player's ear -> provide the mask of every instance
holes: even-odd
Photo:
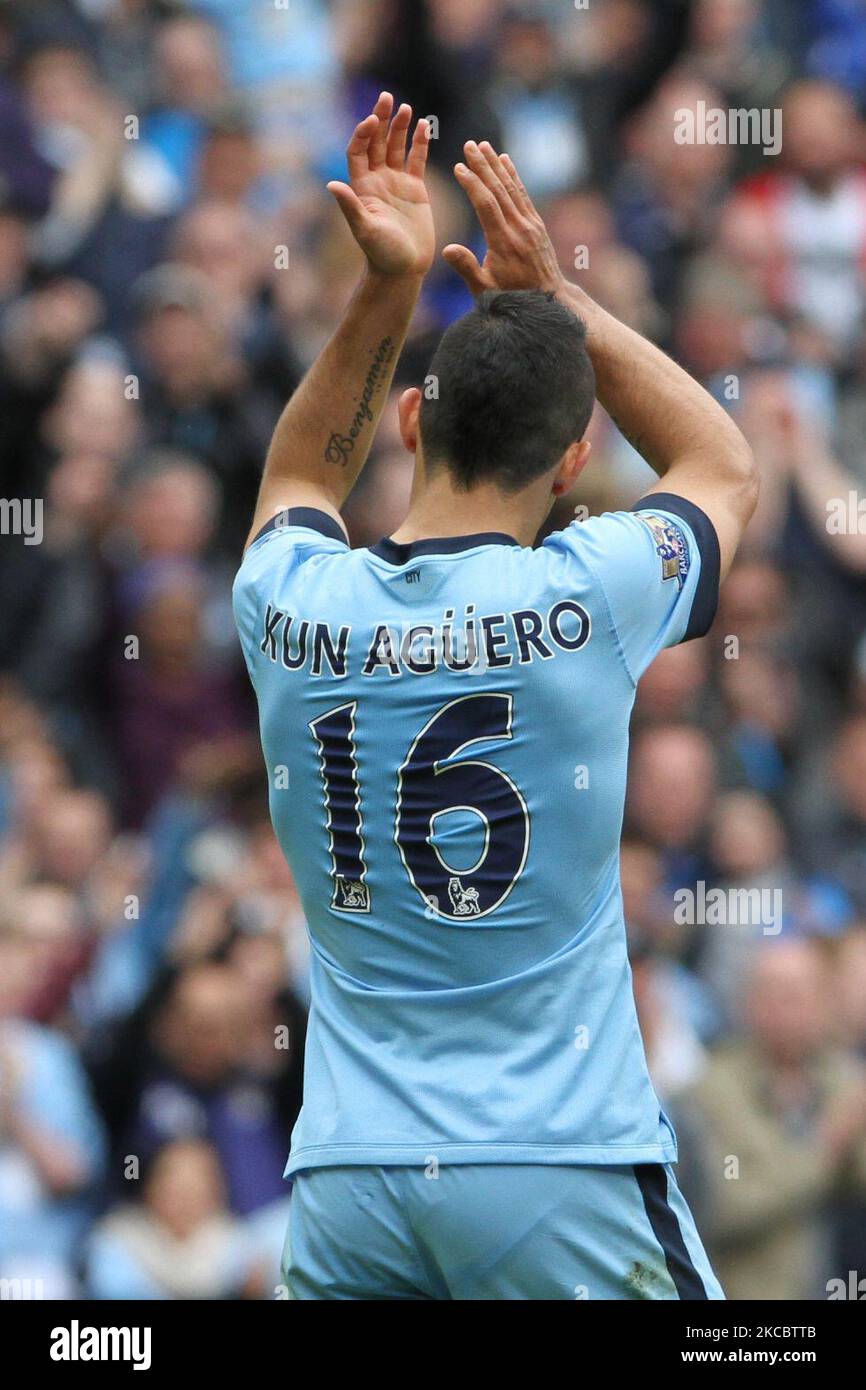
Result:
[[[400,432],[405,447],[410,453],[415,454],[418,446],[419,424],[419,416],[422,397],[422,391],[418,388],[409,388],[402,393],[398,405]]]
[[[584,440],[570,445],[563,456],[554,479],[552,490],[555,497],[566,495],[570,491],[587,462],[591,451],[591,442]]]

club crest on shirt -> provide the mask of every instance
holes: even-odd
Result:
[[[463,886],[459,877],[454,876],[449,879],[448,891],[453,911],[457,916],[476,915],[480,914],[478,890],[472,887],[468,888]]]
[[[688,574],[690,565],[689,547],[685,535],[681,529],[668,519],[655,514],[640,512],[639,517],[648,527],[652,535],[661,563],[663,580],[677,579],[678,588],[682,588]]]

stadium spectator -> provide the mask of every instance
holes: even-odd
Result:
[[[839,1274],[831,1244],[830,1210],[833,1198],[857,1196],[861,1206],[866,1198],[866,1079],[862,1067],[836,1045],[830,1029],[831,967],[814,943],[804,940],[768,943],[747,976],[747,1032],[721,1049],[710,1061],[690,1099],[702,1138],[705,1180],[709,1194],[707,1235],[729,1299],[793,1300],[826,1296],[826,1280]]]
[[[254,1273],[254,1248],[241,1223],[226,1210],[223,1178],[213,1147],[197,1139],[170,1142],[159,1150],[143,1183],[144,1189],[140,1203],[126,1202],[117,1206],[98,1222],[87,1245],[87,1288],[96,1299],[216,1299],[241,1296]]]
[[[117,1069],[125,1051],[122,1038],[108,1062],[99,1087],[104,1097],[110,1091],[117,1101],[113,1135],[117,1155],[134,1154],[145,1163],[170,1140],[206,1136],[215,1147],[226,1179],[231,1210],[244,1215],[284,1196],[281,1175],[285,1160],[286,1116],[295,1100],[298,1032],[296,1018],[289,1021],[288,1046],[268,1058],[268,1067],[262,1068],[258,1047],[262,1011],[271,1009],[271,999],[256,995],[247,976],[233,965],[201,962],[180,970],[165,990],[159,986],[144,1006],[144,1046],[136,1057],[136,1075]]]
[[[736,244],[749,261],[758,258],[769,302],[793,328],[801,324],[812,331],[812,348],[826,360],[835,361],[853,346],[862,330],[864,299],[862,267],[866,241],[866,176],[860,164],[855,106],[848,95],[830,82],[806,81],[793,84],[785,93],[782,108],[784,139],[781,169],[756,176],[736,192],[741,223]]]
[[[104,1176],[105,1138],[75,1046],[61,1031],[38,1024],[27,1017],[34,1001],[33,944],[6,922],[0,932],[0,1272],[4,1279],[30,1280],[36,1296],[66,1298],[77,1296],[76,1261],[81,1241],[96,1210],[97,1185]]]

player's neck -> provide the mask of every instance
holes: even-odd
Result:
[[[427,539],[493,533],[509,535],[522,545],[531,546],[540,528],[545,516],[544,499],[528,496],[526,492],[513,496],[504,495],[495,488],[482,486],[468,491],[456,489],[444,475],[438,475],[420,489],[414,490],[406,519],[393,534],[394,541],[405,543]]]

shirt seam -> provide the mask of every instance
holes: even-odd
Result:
[[[296,544],[304,544],[309,545],[325,543],[340,548],[340,553],[352,550],[347,541],[339,541],[334,537],[325,535],[308,526],[296,525],[298,526],[284,526],[273,529],[257,537],[245,550],[241,560],[240,569],[248,557],[259,548],[263,548],[268,542],[280,537],[284,537],[293,532],[305,532],[307,537],[301,536],[296,537]]]
[[[298,536],[294,545],[305,545],[307,549],[314,545],[320,553],[342,553],[351,551],[348,543],[340,543],[333,537],[326,536],[310,527],[298,525],[276,528],[257,537],[245,550],[235,576],[235,583],[240,577],[247,559],[266,546],[269,541],[293,531],[307,532],[307,536]],[[253,636],[249,649],[246,643],[245,634],[236,620],[236,628],[251,681],[257,643]],[[261,597],[258,584],[251,588],[254,601],[256,623],[260,620],[262,613]],[[316,542],[330,542],[342,549],[332,551],[322,550]]]
[[[527,1149],[577,1149],[581,1150],[666,1148],[673,1147],[672,1142],[665,1143],[661,1140],[631,1141],[604,1141],[592,1143],[578,1143],[571,1141],[527,1141],[451,1140],[446,1142],[419,1139],[418,1141],[380,1141],[373,1143],[360,1140],[354,1141],[336,1141],[325,1143],[305,1144],[291,1153],[290,1158],[294,1159],[302,1154],[339,1149],[360,1149],[366,1151],[405,1149],[415,1152],[422,1148],[442,1150],[457,1148]]]
[[[596,569],[594,563],[584,553],[581,557],[598,585],[603,599],[608,618],[610,629],[614,637],[615,645],[620,657],[626,673],[633,689],[637,688],[637,679],[633,674],[629,665],[615,620],[610,602],[604,583],[600,574]]]

